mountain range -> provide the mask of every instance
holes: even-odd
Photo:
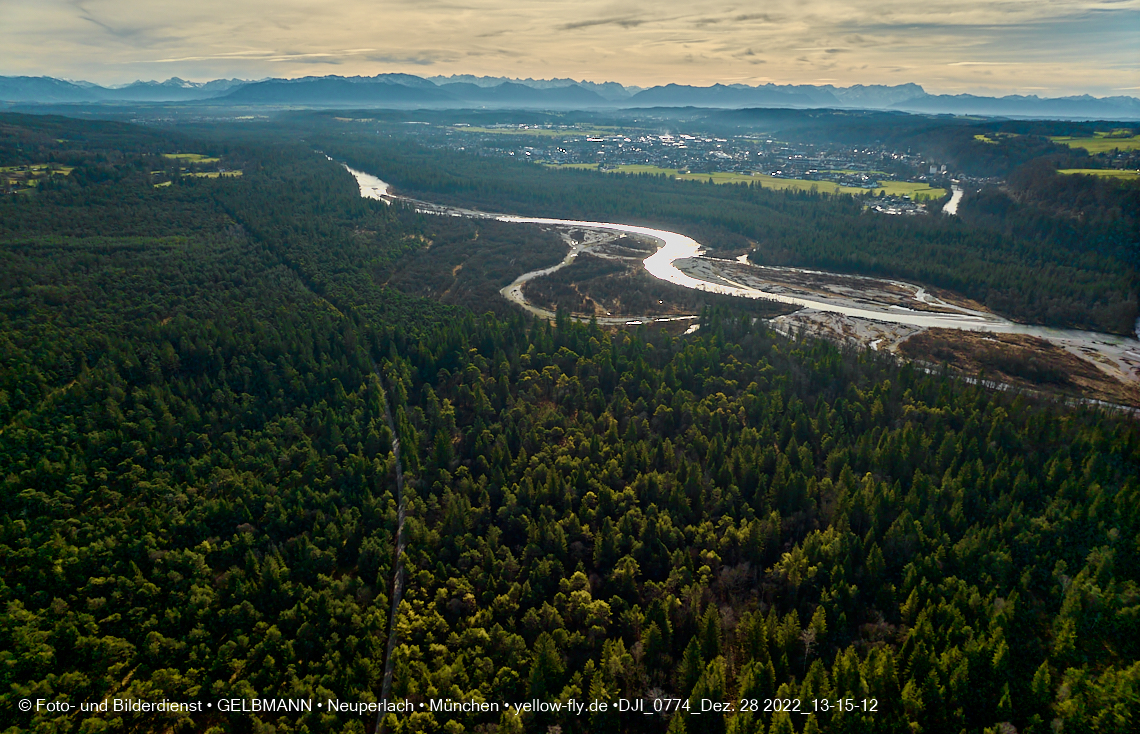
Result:
[[[334,106],[420,108],[462,108],[466,107],[567,109],[677,107],[726,108],[841,108],[891,110],[943,114],[975,114],[1005,116],[1140,119],[1140,98],[1121,96],[1098,98],[1087,95],[1052,98],[1017,95],[990,97],[971,95],[931,95],[917,84],[836,86],[830,85],[714,85],[705,87],[671,84],[647,88],[629,87],[613,82],[598,83],[565,79],[538,80],[464,75],[425,78],[407,74],[381,74],[371,77],[330,76],[256,80],[222,79],[199,84],[174,77],[164,82],[144,81],[113,87],[46,77],[0,77],[0,104],[96,104],[176,102],[244,106]]]

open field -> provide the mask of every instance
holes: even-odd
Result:
[[[675,177],[681,180],[710,181],[710,179],[717,184],[735,184],[756,182],[761,180],[761,176],[754,176],[750,174],[744,174],[732,172],[712,172],[708,173],[693,173],[679,174]]]
[[[676,176],[680,174],[679,169],[667,168],[663,168],[658,166],[645,164],[628,164],[618,166],[612,169],[608,169],[607,172],[612,172],[630,174],[640,174],[644,173],[653,174],[661,174],[671,176]]]
[[[906,196],[916,200],[941,198],[948,193],[945,189],[931,187],[926,184],[902,181],[890,181],[882,182],[881,186],[871,189],[843,186],[833,182],[798,179],[786,179],[760,175],[756,176],[745,174],[725,172],[677,175],[680,180],[707,181],[711,178],[714,183],[723,184],[757,183],[763,187],[778,190],[811,191],[813,188],[821,193],[863,195],[869,193],[897,196]]]
[[[163,158],[174,159],[187,163],[202,164],[218,162],[220,159],[216,157],[211,157],[200,154],[192,153],[174,153],[170,154],[163,154]]]
[[[73,167],[49,164],[32,164],[28,165],[0,167],[0,172],[5,173],[28,172],[39,174],[51,172],[56,175],[67,175],[71,173]]]
[[[884,176],[888,175],[885,171],[869,170],[839,169],[829,169],[823,172],[830,173],[846,175],[856,175],[865,174],[871,176]]]
[[[917,201],[925,199],[937,199],[949,194],[945,189],[932,187],[925,184],[903,181],[887,181],[881,183],[880,187],[873,190],[877,193],[881,191],[894,196],[907,196]]]
[[[1140,178],[1140,171],[1134,170],[1094,169],[1059,169],[1057,173],[1064,174],[1073,174],[1090,175],[1125,180],[1135,180]]]
[[[452,126],[451,129],[457,132],[537,137],[578,137],[584,135],[614,135],[614,129],[593,128],[579,129],[519,128],[493,128],[474,126]]]
[[[37,186],[41,180],[57,175],[67,176],[73,171],[73,167],[50,164],[29,164],[25,165],[0,167],[0,186],[6,185],[16,191],[26,190]]]
[[[559,169],[595,170],[598,170],[598,164],[590,163],[555,164],[547,163],[546,164],[542,164],[548,168]]]
[[[755,175],[727,172],[714,172],[712,173],[694,173],[678,175],[677,178],[683,180],[706,181],[712,180],[715,184],[748,184],[755,183],[765,188],[776,190],[782,190],[809,191],[814,189],[822,193],[834,194],[839,193],[862,194],[871,190],[852,187],[844,187],[829,181],[815,181],[811,180],[778,178],[766,175]]]
[[[710,180],[716,184],[757,184],[765,188],[779,190],[809,191],[813,189],[822,193],[860,195],[885,193],[890,196],[906,196],[917,201],[941,198],[949,193],[944,189],[932,187],[922,183],[902,181],[886,181],[876,188],[870,189],[859,187],[843,186],[831,181],[778,178],[766,175],[756,175],[734,172],[682,173],[679,169],[667,168],[646,164],[625,164],[603,171],[607,173],[666,175],[681,180],[706,182]],[[554,164],[546,163],[546,167],[556,169],[599,170],[598,165],[592,163]],[[882,172],[867,172],[847,171],[843,173],[866,173],[879,174]]]
[[[976,141],[988,144],[999,144],[1002,138],[1007,138],[1018,137],[1019,135],[1015,133],[999,132],[992,132],[994,133],[982,134],[977,134],[973,136]]]
[[[1118,130],[1111,133],[1096,133],[1094,137],[1051,136],[1049,139],[1056,143],[1065,145],[1071,148],[1082,148],[1093,154],[1102,153],[1118,149],[1122,151],[1140,150],[1140,135],[1119,135]]]

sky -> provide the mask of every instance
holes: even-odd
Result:
[[[575,0],[193,0],[0,0],[0,75],[42,75],[107,84],[176,77],[197,81],[338,74],[347,76],[399,72],[428,76],[458,74],[543,78],[562,77],[645,86],[660,84],[885,84],[918,83],[932,93],[1140,96],[1140,0],[768,0],[746,3],[711,0]]]

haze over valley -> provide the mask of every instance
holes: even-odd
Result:
[[[1086,94],[1066,97],[1040,97],[1035,94],[1001,96],[928,94],[919,84],[853,85],[738,84],[702,86],[670,84],[645,88],[567,79],[540,80],[460,75],[426,78],[408,74],[385,73],[370,77],[307,77],[250,81],[229,78],[196,84],[175,77],[163,82],[139,82],[111,87],[44,77],[0,77],[0,105],[99,104],[194,102],[204,105],[289,107],[293,106],[405,108],[457,108],[609,109],[668,107],[736,108],[832,108],[893,110],[944,114],[971,114],[1037,117],[1113,119],[1140,119],[1140,98],[1123,95],[1098,98]]]

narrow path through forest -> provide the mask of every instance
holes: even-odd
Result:
[[[380,384],[386,422],[392,435],[392,446],[395,462],[397,490],[398,516],[391,596],[391,606],[389,618],[389,632],[385,658],[382,683],[380,711],[377,716],[375,731],[380,734],[384,731],[384,724],[386,705],[390,697],[393,675],[394,653],[397,642],[397,627],[398,612],[404,589],[404,554],[406,543],[405,533],[406,505],[400,443],[384,385],[384,381],[376,363],[372,361],[372,369]]]

